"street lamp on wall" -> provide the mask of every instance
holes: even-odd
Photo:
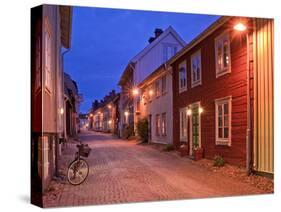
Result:
[[[235,24],[233,28],[237,31],[240,31],[241,32],[246,30],[247,29],[246,25],[245,25],[241,22],[237,22],[239,23]]]
[[[61,107],[59,113],[60,111],[61,116],[62,115],[64,114],[64,110],[63,107]]]
[[[135,96],[139,95],[139,91],[138,88],[134,88],[132,91],[133,96]]]

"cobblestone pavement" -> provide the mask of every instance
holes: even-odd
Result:
[[[126,141],[115,138],[108,134],[89,132],[85,132],[80,135],[83,142],[88,143],[92,150],[90,155],[86,160],[88,161],[90,168],[89,176],[84,183],[78,186],[73,186],[65,182],[52,182],[50,191],[44,196],[44,207],[70,206],[81,205],[122,203],[164,200],[200,198],[226,196],[256,194],[260,194],[265,192],[255,187],[226,177],[218,173],[214,173],[192,163],[190,159],[178,156],[177,152],[164,152],[146,145],[140,145],[133,141]],[[74,145],[70,145],[64,153],[61,160],[62,169],[62,173],[65,174],[67,165],[73,160],[74,154]]]

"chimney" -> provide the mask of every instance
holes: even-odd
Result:
[[[148,41],[150,43],[151,43],[156,39],[154,37],[150,37]]]
[[[162,34],[163,32],[163,30],[159,28],[156,28],[154,32],[155,36],[155,38],[156,38]]]

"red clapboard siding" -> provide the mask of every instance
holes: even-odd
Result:
[[[245,38],[241,36],[237,36],[229,30],[231,45],[231,73],[216,78],[215,61],[215,38],[227,29],[227,24],[224,25],[210,35],[182,56],[176,60],[173,66],[173,106],[174,126],[173,131],[174,137],[173,141],[175,145],[179,145],[180,130],[179,123],[179,108],[187,106],[200,100],[200,104],[204,111],[201,115],[201,142],[204,152],[204,157],[211,159],[216,155],[221,155],[227,162],[238,165],[245,165],[246,157],[246,139],[247,117],[247,59],[246,42]],[[215,138],[215,99],[226,97],[227,96],[232,96],[232,111],[231,146],[216,145]],[[202,85],[192,88],[191,87],[190,62],[190,56],[201,48],[202,74]],[[187,91],[179,94],[178,71],[178,66],[182,61],[186,61],[187,69]]]

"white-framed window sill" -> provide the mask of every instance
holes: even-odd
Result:
[[[231,70],[228,68],[226,68],[220,71],[217,70],[216,73],[216,78],[223,76],[223,75],[231,73]]]
[[[202,81],[201,80],[199,81],[193,82],[191,86],[191,88],[192,88],[202,85]]]
[[[216,145],[229,146],[231,146],[231,142],[228,138],[227,140],[225,139],[216,139]]]
[[[180,93],[187,91],[187,87],[183,87],[185,88],[180,88],[179,90],[179,94]]]

